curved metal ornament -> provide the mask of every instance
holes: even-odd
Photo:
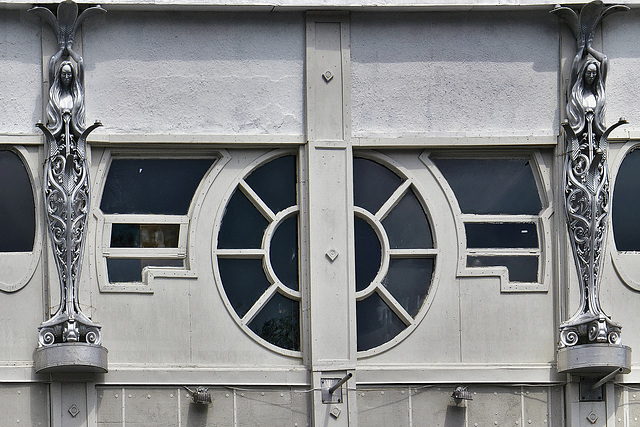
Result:
[[[580,304],[575,314],[560,325],[559,348],[565,348],[581,344],[604,343],[619,345],[621,341],[621,326],[613,321],[605,314],[600,305],[599,290],[602,274],[610,204],[610,191],[607,160],[608,136],[615,128],[627,122],[623,119],[605,130],[603,125],[605,101],[604,85],[608,66],[607,57],[593,48],[592,43],[596,27],[605,16],[613,12],[629,9],[620,5],[605,7],[599,0],[584,5],[579,15],[569,8],[558,6],[552,11],[567,23],[575,35],[578,49],[572,65],[567,112],[568,120],[563,123],[564,136],[566,151],[563,187],[565,216],[580,287]]]
[[[88,8],[77,18],[77,5],[67,0],[59,5],[57,18],[46,8],[36,7],[30,10],[49,23],[57,36],[59,50],[51,59],[49,65],[50,85],[47,113],[50,121],[46,124],[36,124],[45,133],[47,157],[45,163],[43,189],[49,234],[60,282],[60,305],[56,313],[39,327],[39,348],[67,342],[81,342],[97,345],[101,344],[101,327],[88,318],[81,310],[78,298],[78,290],[90,203],[89,169],[86,157],[86,137],[102,123],[97,122],[86,129],[84,123],[84,80],[83,59],[72,49],[75,33],[86,17],[96,12],[106,12],[101,7]]]

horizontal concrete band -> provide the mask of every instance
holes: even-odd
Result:
[[[35,370],[38,373],[77,372],[92,372],[103,373],[107,372],[107,349],[101,346],[82,343],[62,343],[36,349],[34,354]]]

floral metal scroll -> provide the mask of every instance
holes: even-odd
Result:
[[[598,0],[585,5],[578,14],[570,8],[557,6],[552,12],[556,14],[568,24],[576,38],[577,52],[572,62],[567,107],[567,120],[562,124],[566,149],[563,188],[567,226],[580,286],[580,305],[575,314],[560,325],[560,348],[583,344],[598,343],[621,344],[621,326],[604,313],[600,305],[599,288],[601,282],[610,204],[610,192],[607,159],[607,139],[612,130],[627,122],[623,118],[608,128],[604,125],[605,101],[605,84],[608,67],[607,56],[593,48],[593,41],[597,26],[605,16],[611,13],[629,9],[623,5],[605,6]]]
[[[66,342],[84,342],[98,345],[102,342],[100,326],[88,318],[81,310],[78,299],[78,289],[89,209],[90,195],[89,171],[86,155],[86,139],[89,133],[101,125],[98,121],[89,127],[85,127],[84,80],[84,69],[83,58],[73,50],[74,38],[78,29],[88,16],[107,12],[99,6],[86,9],[78,17],[78,6],[69,0],[59,4],[56,17],[48,8],[35,7],[30,10],[49,24],[57,36],[58,50],[49,60],[49,101],[47,107],[47,124],[37,123],[46,137],[44,181],[43,187],[49,234],[59,277],[60,289],[60,305],[56,313],[39,327],[39,347]]]

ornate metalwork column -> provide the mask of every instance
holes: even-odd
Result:
[[[593,1],[582,8],[579,15],[570,8],[558,6],[552,11],[568,24],[576,38],[577,52],[572,62],[566,111],[567,119],[562,125],[565,144],[564,180],[563,184],[564,208],[571,245],[580,287],[580,304],[575,314],[560,325],[558,371],[577,371],[577,364],[584,364],[579,368],[590,369],[623,367],[630,369],[630,348],[621,346],[621,326],[608,317],[600,306],[599,291],[605,250],[610,200],[610,193],[607,160],[607,139],[612,130],[627,122],[623,118],[607,129],[604,124],[605,100],[605,84],[608,67],[607,57],[593,48],[593,40],[597,26],[604,17],[613,12],[627,10],[627,6],[617,5],[605,7],[600,1]],[[575,359],[576,351],[581,351],[580,360]],[[593,360],[594,348],[600,353]]]
[[[60,305],[56,313],[39,327],[39,342],[35,358],[37,371],[63,370],[67,367],[85,366],[87,370],[106,371],[106,350],[101,345],[101,327],[86,316],[81,310],[78,299],[78,288],[90,201],[89,169],[86,157],[86,139],[89,133],[102,124],[97,122],[89,127],[85,127],[84,80],[84,68],[83,59],[73,48],[75,33],[87,17],[107,11],[100,7],[90,7],[78,16],[78,6],[68,0],[59,4],[56,17],[48,8],[36,7],[29,9],[49,24],[57,36],[58,50],[49,60],[49,99],[47,107],[47,123],[36,124],[45,135],[46,140],[43,190],[50,238],[58,273],[60,286]]]

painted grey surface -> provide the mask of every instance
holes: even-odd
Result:
[[[557,92],[558,34],[555,19],[544,12],[531,12],[523,19],[523,15],[508,13],[459,13],[407,14],[352,14],[352,71],[353,135],[386,134],[394,135],[415,132],[485,133],[556,134],[558,125]]]
[[[87,116],[89,121],[98,118],[107,126],[102,132],[116,133],[205,134],[302,134],[304,121],[303,104],[303,83],[304,27],[301,13],[267,14],[154,12],[137,14],[114,11],[109,13],[98,26],[88,22],[84,37],[84,44],[87,72]]]

